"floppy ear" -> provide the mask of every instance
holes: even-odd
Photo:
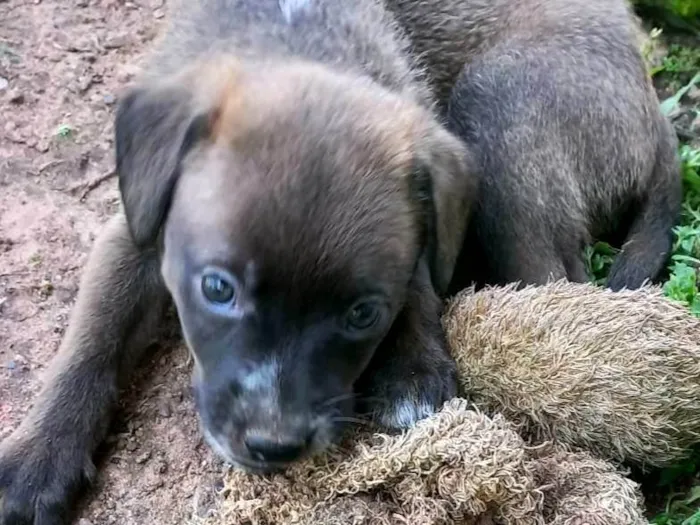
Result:
[[[119,187],[129,229],[137,246],[143,247],[155,242],[168,210],[174,188],[178,177],[180,163],[183,157],[194,144],[205,135],[209,126],[209,115],[193,112],[192,95],[186,88],[169,85],[164,87],[146,87],[134,88],[122,99],[117,110],[115,124],[116,164],[119,180]]]
[[[477,172],[470,152],[461,140],[437,123],[432,123],[417,145],[416,166],[413,174],[411,191],[419,209],[422,234],[424,255],[428,260],[433,286],[439,295],[444,295],[447,291],[454,272],[457,259],[462,248],[468,223],[478,187]]]

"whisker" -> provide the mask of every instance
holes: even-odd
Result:
[[[325,407],[350,399],[354,399],[360,402],[370,402],[383,404],[387,404],[388,402],[385,398],[373,396],[364,396],[357,393],[349,393],[336,396],[328,399],[322,402],[320,406]]]
[[[359,401],[366,402],[371,402],[384,404],[388,404],[388,402],[386,398],[379,397],[373,396],[360,396],[358,395],[356,399]]]
[[[350,399],[357,397],[355,393],[347,393],[349,394],[344,394],[333,397],[326,400],[321,404],[321,407],[325,407]]]
[[[349,417],[335,417],[331,418],[331,422],[344,423],[352,423],[360,425],[367,425],[371,424],[371,421],[357,418]]]

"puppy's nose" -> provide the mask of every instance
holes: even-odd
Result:
[[[289,463],[299,458],[306,448],[310,440],[303,441],[291,439],[275,440],[265,436],[253,434],[246,437],[244,441],[247,449],[253,458],[259,461],[263,461],[275,463]]]

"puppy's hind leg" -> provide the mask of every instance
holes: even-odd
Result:
[[[72,500],[83,484],[94,476],[93,453],[106,434],[110,413],[117,399],[119,387],[142,350],[150,341],[167,302],[167,292],[161,281],[156,252],[136,250],[130,237],[124,217],[120,214],[111,221],[95,243],[82,278],[75,308],[66,334],[57,355],[46,372],[46,382],[28,415],[16,430],[0,446],[0,525],[58,525],[66,522]]]
[[[557,245],[547,217],[537,217],[527,213],[527,202],[519,203],[497,197],[491,197],[488,202],[487,211],[476,217],[474,228],[474,238],[481,248],[480,252],[483,284],[501,286],[513,283],[520,283],[520,287],[528,285],[543,285],[550,281],[567,278],[570,270]],[[514,210],[508,213],[499,211],[505,209]]]
[[[661,147],[657,158],[653,176],[654,181],[631,224],[626,240],[612,266],[607,281],[607,286],[614,291],[639,288],[647,281],[652,281],[657,278],[668,258],[672,247],[673,229],[679,218],[682,196],[682,183],[678,158],[675,151],[674,141],[670,140]]]

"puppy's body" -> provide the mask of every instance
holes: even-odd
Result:
[[[146,68],[144,80],[158,80],[183,70],[190,64],[195,64],[221,54],[254,63],[269,63],[306,61],[325,65],[345,74],[351,73],[357,76],[368,76],[385,87],[424,104],[432,104],[433,94],[428,91],[427,84],[418,80],[420,72],[409,50],[410,42],[390,12],[386,10],[381,1],[370,0],[348,3],[323,0],[205,0],[194,5],[180,0],[177,4],[169,26]]]
[[[105,229],[90,257],[70,324],[47,383],[25,421],[0,447],[0,524],[60,524],[78,487],[95,473],[91,455],[104,436],[118,390],[153,331],[168,299],[174,298],[185,338],[195,358],[194,383],[197,405],[206,439],[223,458],[253,471],[267,471],[325,447],[334,439],[357,400],[386,426],[405,427],[433,411],[456,392],[455,366],[448,354],[439,321],[442,296],[447,289],[464,236],[474,186],[466,147],[441,126],[433,110],[436,98],[429,86],[431,74],[418,68],[409,52],[410,42],[381,2],[373,0],[207,0],[183,3],[138,85],[123,96],[116,114],[116,155],[123,209]],[[433,8],[417,1],[415,9]]]
[[[0,523],[45,525],[59,523],[80,482],[93,474],[92,452],[104,436],[111,406],[168,298],[174,298],[186,340],[195,358],[194,388],[206,438],[221,456],[253,470],[286,463],[306,450],[320,450],[332,440],[356,391],[383,423],[400,428],[431,412],[455,391],[454,367],[447,354],[439,323],[440,299],[452,279],[475,188],[466,147],[439,125],[432,106],[445,109],[449,92],[465,60],[475,67],[492,54],[534,45],[568,11],[552,11],[554,2],[536,3],[545,25],[527,28],[508,5],[528,2],[389,0],[387,11],[379,0],[205,0],[184,3],[140,82],[120,103],[116,123],[117,163],[124,207],[96,244],[83,277],[74,314],[48,382],[26,420],[0,448]],[[506,93],[517,101],[517,92],[537,106],[538,95],[526,81]],[[468,74],[465,94],[492,105],[487,93],[467,93],[484,78]],[[349,332],[341,322],[374,321],[367,313],[378,314],[373,325]],[[596,112],[587,125],[605,123]],[[519,33],[523,40],[506,45]],[[492,115],[477,114],[488,124]]]
[[[660,113],[659,104],[638,50],[636,24],[624,0],[565,1],[557,0],[491,1],[469,0],[474,16],[472,20],[488,38],[478,39],[469,61],[461,73],[451,96],[449,114],[450,126],[464,139],[478,159],[481,187],[466,244],[474,248],[465,264],[478,262],[471,277],[479,283],[503,284],[508,282],[543,283],[550,278],[587,281],[582,248],[596,238],[623,247],[610,272],[608,284],[612,289],[639,287],[646,279],[654,279],[663,267],[671,247],[671,231],[680,210],[681,186],[675,135],[667,119]],[[426,50],[428,63],[440,59],[431,49],[429,41],[418,42],[419,50]]]

